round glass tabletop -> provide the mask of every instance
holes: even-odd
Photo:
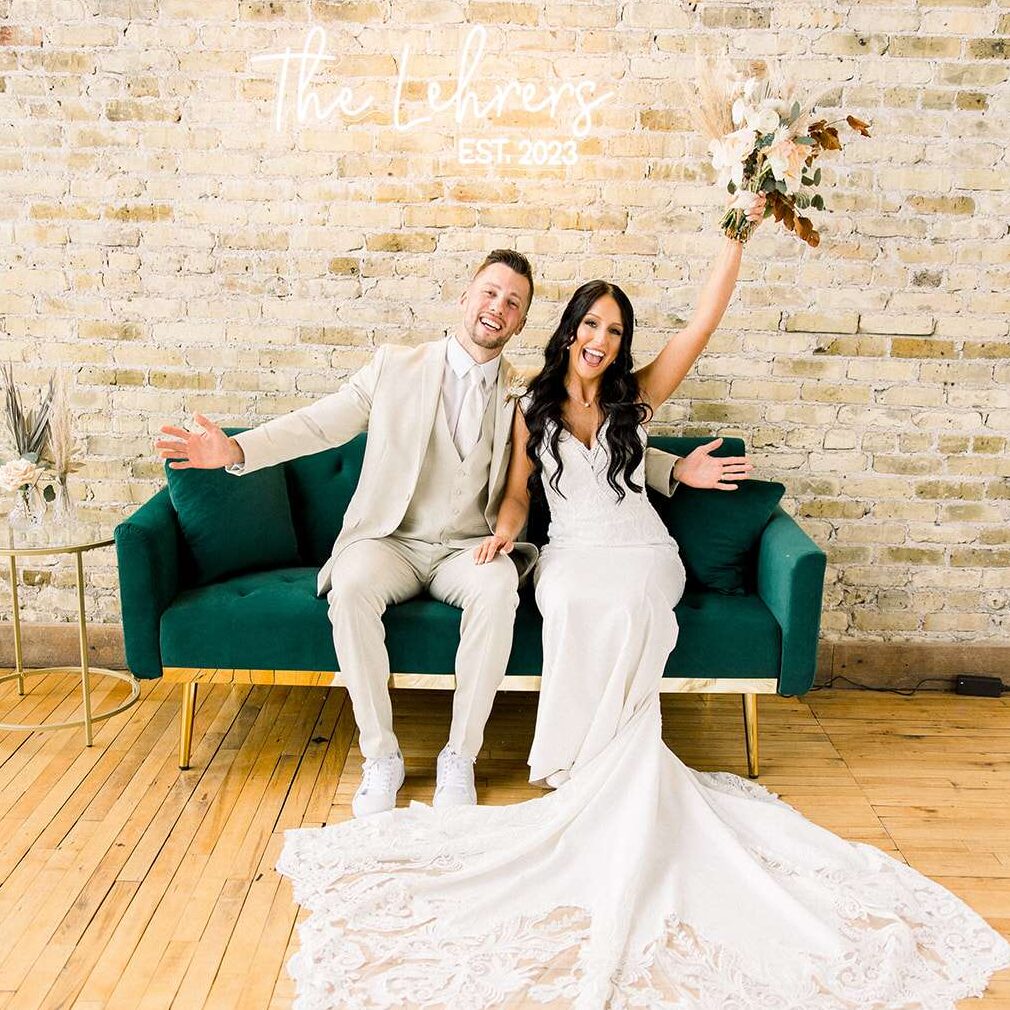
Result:
[[[72,523],[44,523],[36,527],[12,526],[0,520],[0,557],[64,554],[76,553],[114,544],[113,531],[118,520],[110,519],[82,519]]]

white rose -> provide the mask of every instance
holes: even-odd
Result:
[[[780,126],[779,114],[776,108],[777,102],[772,99],[766,99],[757,107],[750,105],[742,97],[733,102],[732,111],[732,119],[735,126],[740,126],[760,134],[772,133]]]
[[[19,456],[0,467],[0,486],[6,491],[12,491],[25,486],[34,487],[45,472],[41,466]]]
[[[772,99],[766,99],[761,104],[759,108],[750,110],[750,114],[746,118],[747,127],[763,134],[772,133],[780,126],[780,118],[776,107],[778,103]]]
[[[713,140],[708,146],[713,166],[717,172],[719,185],[724,187],[731,181],[739,188],[743,182],[744,163],[753,150],[757,135],[752,130],[742,129],[729,134],[720,140]]]

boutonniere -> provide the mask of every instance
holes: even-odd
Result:
[[[505,390],[505,402],[508,403],[519,399],[527,393],[527,380],[520,374],[516,373],[511,376]]]

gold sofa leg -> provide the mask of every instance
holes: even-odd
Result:
[[[179,766],[182,771],[190,768],[190,758],[194,723],[198,684],[194,682],[182,684],[182,705],[180,721],[180,737]]]
[[[749,778],[757,778],[759,774],[758,739],[758,723],[757,694],[742,694],[743,706],[744,726],[747,756],[748,772]]]

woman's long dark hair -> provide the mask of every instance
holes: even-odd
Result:
[[[638,494],[643,489],[631,479],[643,456],[643,449],[637,428],[651,416],[651,409],[640,400],[638,383],[634,374],[631,349],[634,325],[634,312],[630,301],[620,287],[602,280],[587,282],[577,289],[566,306],[557,327],[546,346],[544,367],[528,386],[529,401],[525,416],[529,434],[526,451],[533,468],[527,485],[532,496],[538,491],[542,468],[539,449],[546,438],[557,469],[549,483],[561,495],[559,484],[563,467],[558,447],[562,431],[562,405],[569,397],[565,383],[570,346],[585,315],[599,298],[610,295],[616,301],[622,317],[623,331],[618,355],[603,373],[600,387],[599,402],[604,418],[609,455],[607,479],[620,501],[625,497],[625,487],[616,479],[622,471],[625,485]]]

